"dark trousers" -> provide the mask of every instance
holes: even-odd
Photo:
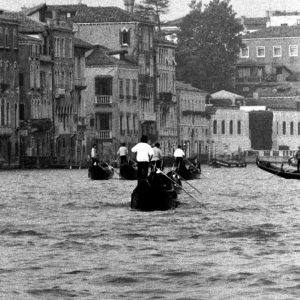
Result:
[[[162,169],[162,161],[160,160],[156,160],[158,161],[152,161],[151,163],[152,169],[157,168],[158,169]]]
[[[123,164],[127,162],[127,158],[126,155],[124,156],[120,156],[120,164]]]
[[[175,160],[175,166],[176,168],[180,168],[183,163],[183,157],[176,157]]]
[[[149,162],[138,162],[138,170],[137,174],[138,180],[144,179],[147,178],[148,174],[149,164]]]

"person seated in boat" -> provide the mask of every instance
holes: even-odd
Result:
[[[181,145],[178,145],[177,149],[175,150],[173,156],[174,154],[175,162],[175,168],[179,169],[183,164],[183,159],[185,155],[184,151],[182,150]]]
[[[153,156],[151,160],[152,169],[154,169],[155,170],[156,168],[162,170],[162,152],[160,148],[160,143],[157,142],[152,149],[153,149]]]
[[[95,144],[94,143],[91,149],[91,157],[92,165],[97,165],[99,161],[97,158],[97,145]]]
[[[148,144],[148,137],[144,135],[141,138],[140,142],[134,146],[131,150],[134,153],[136,153],[136,158],[138,166],[137,178],[138,180],[139,181],[148,177],[149,165],[153,155],[153,151],[152,147]]]
[[[120,164],[123,164],[127,162],[127,158],[128,150],[125,143],[123,142],[118,150],[117,153],[120,157]]]
[[[295,153],[295,157],[297,160],[297,172],[300,172],[300,147],[299,145],[297,152]]]

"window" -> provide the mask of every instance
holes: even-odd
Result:
[[[126,117],[126,122],[127,134],[131,133],[130,132],[130,117],[128,114]]]
[[[17,37],[17,32],[15,28],[13,31],[13,48],[16,49],[18,48]]]
[[[300,135],[300,122],[298,122],[298,135]]]
[[[3,29],[4,28],[0,27],[0,47],[4,47],[4,38]]]
[[[119,81],[119,95],[120,99],[124,99],[124,88],[123,81],[121,78]]]
[[[130,29],[128,30],[127,28],[123,28],[120,32],[120,44],[123,46],[129,46],[130,44]]]
[[[123,131],[123,115],[120,115],[120,132],[122,135]]]
[[[289,45],[289,56],[292,57],[298,56],[298,45]]]
[[[128,79],[126,79],[126,98],[129,99],[130,99],[130,95],[131,97],[130,92],[130,80]]]
[[[25,116],[25,112],[24,105],[25,104],[21,103],[19,105],[19,118],[20,120],[24,120]]]
[[[286,133],[286,123],[284,120],[282,130],[283,135],[287,134]]]
[[[257,49],[257,57],[265,57],[265,47],[263,46],[258,46]]]
[[[95,95],[107,95],[111,96],[112,94],[112,78],[108,77],[96,77],[95,80]]]
[[[213,123],[213,134],[217,134],[217,120],[214,120]]]
[[[233,133],[233,122],[234,121],[230,120],[230,125],[229,123],[230,131],[231,136]]]
[[[247,46],[248,47],[241,48],[240,55],[240,57],[244,58],[248,58],[249,56],[249,47]]]
[[[223,119],[221,125],[222,134],[225,134],[225,122]]]
[[[7,27],[5,30],[5,47],[8,48],[9,48],[9,32]]]
[[[294,124],[292,121],[290,124],[290,135],[293,135],[294,133]]]
[[[241,132],[241,123],[240,119],[237,123],[237,132],[240,136]]]
[[[273,46],[273,57],[281,57],[281,46]]]
[[[73,42],[71,37],[69,40],[69,52],[70,50],[69,54],[69,58],[72,58],[73,56]]]
[[[133,99],[137,99],[137,80],[133,80],[132,83],[132,91]]]

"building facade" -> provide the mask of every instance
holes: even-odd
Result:
[[[14,19],[0,12],[0,165],[14,165],[18,164],[19,154],[19,74],[19,60],[18,56],[19,52],[18,45],[18,22]]]
[[[176,80],[177,111],[178,140],[178,142],[185,151],[187,157],[191,157],[199,155],[208,155],[208,142],[210,133],[209,130],[209,124],[210,114],[207,114],[205,104],[208,93],[193,87],[189,84],[187,84]]]
[[[175,44],[163,39],[156,39],[155,44],[155,49],[156,53],[155,58],[156,89],[156,103],[155,107],[158,133],[158,138],[163,154],[167,156],[172,156],[174,148],[177,143],[177,121],[176,88],[175,70],[176,66],[175,57]]]
[[[124,51],[113,51],[101,46],[97,46],[87,53],[85,75],[86,76],[87,88],[84,94],[85,112],[88,120],[87,127],[87,148],[90,150],[93,144],[97,145],[99,155],[101,160],[113,160],[117,159],[116,154],[121,142],[124,142],[129,149],[138,142],[139,132],[139,120],[140,104],[138,101],[138,66],[125,59],[124,55]]]

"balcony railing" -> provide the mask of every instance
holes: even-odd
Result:
[[[110,95],[96,95],[95,98],[95,104],[103,105],[108,104],[112,104],[112,96]]]
[[[169,128],[171,129],[161,129],[159,130],[159,134],[163,136],[177,136],[177,129],[173,129]]]
[[[0,136],[8,136],[12,135],[12,128],[10,127],[1,127],[0,125]]]
[[[144,121],[156,121],[156,117],[155,113],[141,113],[141,120]]]
[[[112,131],[110,130],[98,130],[96,133],[96,138],[99,139],[112,139]]]

